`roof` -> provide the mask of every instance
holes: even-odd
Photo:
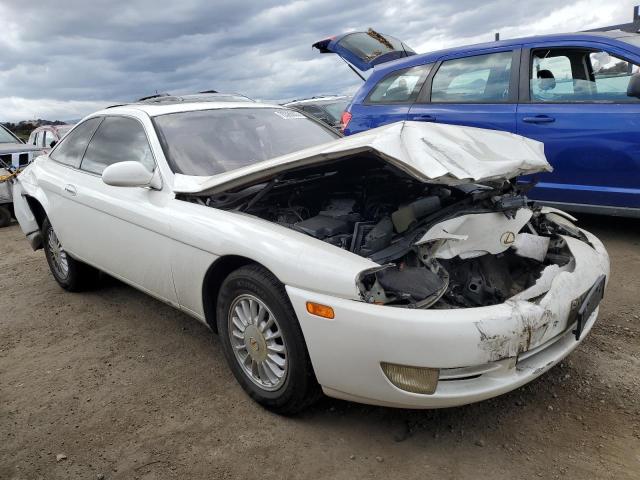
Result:
[[[618,30],[608,30],[606,31],[592,31],[542,35],[516,38],[455,47],[411,56],[402,58],[381,64],[376,66],[374,72],[370,78],[384,74],[391,70],[396,70],[399,66],[408,67],[424,64],[426,62],[434,61],[442,56],[453,53],[463,53],[502,47],[512,47],[523,44],[551,41],[592,41],[605,38],[617,40],[624,37],[637,36],[637,34]]]
[[[144,103],[135,103],[115,106],[104,109],[94,113],[90,116],[103,115],[111,115],[115,113],[124,113],[132,111],[141,111],[152,117],[162,115],[190,111],[210,110],[219,109],[244,108],[286,108],[279,105],[254,102],[241,101],[243,102],[186,102],[162,104]]]
[[[212,91],[207,91],[194,94],[176,95],[171,95],[167,93],[159,94],[141,98],[136,103],[162,104],[189,102],[191,103],[196,102],[227,101],[250,102],[255,102],[254,100],[244,95],[236,93],[223,93]]]

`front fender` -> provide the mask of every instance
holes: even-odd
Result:
[[[32,248],[35,250],[42,248],[42,238],[39,225],[35,215],[30,206],[27,200],[23,185],[18,181],[16,181],[13,186],[13,199],[14,213],[24,234],[25,234],[30,243]]]

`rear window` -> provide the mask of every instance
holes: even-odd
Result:
[[[181,112],[158,116],[153,119],[167,159],[174,172],[187,175],[204,176],[215,175],[337,139],[341,136],[295,110],[270,108],[235,108]]]
[[[356,33],[348,34],[339,41],[338,45],[347,49],[355,54],[361,59],[366,61],[370,61],[384,54],[395,51],[404,51],[411,54],[415,53],[412,49],[405,45],[399,40],[393,37],[375,32],[358,32]]]

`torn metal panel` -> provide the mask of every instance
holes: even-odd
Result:
[[[549,247],[550,239],[551,238],[527,233],[521,233],[516,235],[516,238],[513,247],[517,254],[522,257],[534,259],[542,262],[546,256]]]
[[[490,361],[495,361],[505,358],[516,357],[521,353],[526,351],[542,342],[552,322],[552,311],[531,303],[522,301],[509,301],[505,303],[512,309],[511,320],[509,324],[486,321],[474,322],[480,336],[479,347],[488,354]]]
[[[504,302],[512,311],[508,322],[496,322],[485,319],[474,323],[480,335],[478,346],[486,353],[491,361],[516,356],[539,346],[565,332],[570,328],[574,320],[571,314],[575,306],[575,301],[584,295],[603,272],[609,273],[608,257],[599,254],[585,243],[570,237],[563,237],[576,261],[570,265],[560,267],[553,265],[547,267],[535,285]],[[536,303],[526,301],[540,295],[544,296]],[[592,235],[590,240],[599,243]]]
[[[458,256],[462,258],[471,258],[487,254],[498,254],[508,249],[515,243],[518,232],[525,226],[532,216],[532,211],[528,209],[519,209],[513,218],[508,218],[501,212],[463,215],[437,224],[428,230],[415,244],[419,245],[438,240],[445,240],[433,253],[434,258],[449,259]]]

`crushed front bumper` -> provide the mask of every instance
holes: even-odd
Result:
[[[301,325],[315,373],[326,394],[334,397],[366,403],[408,408],[441,408],[471,403],[502,394],[533,380],[564,358],[586,337],[597,317],[597,308],[585,323],[579,341],[573,333],[572,302],[588,291],[601,274],[609,276],[609,259],[602,243],[592,235],[585,232],[593,247],[573,238],[565,238],[575,259],[575,269],[556,275],[547,294],[535,303],[522,300],[509,300],[503,304],[485,307],[449,310],[416,310],[381,306],[319,294],[287,286],[288,293]],[[440,369],[440,380],[434,393],[429,395],[412,393],[399,389],[388,380],[381,368],[381,362]],[[306,309],[306,301],[330,305],[336,314],[333,320],[310,315]]]

